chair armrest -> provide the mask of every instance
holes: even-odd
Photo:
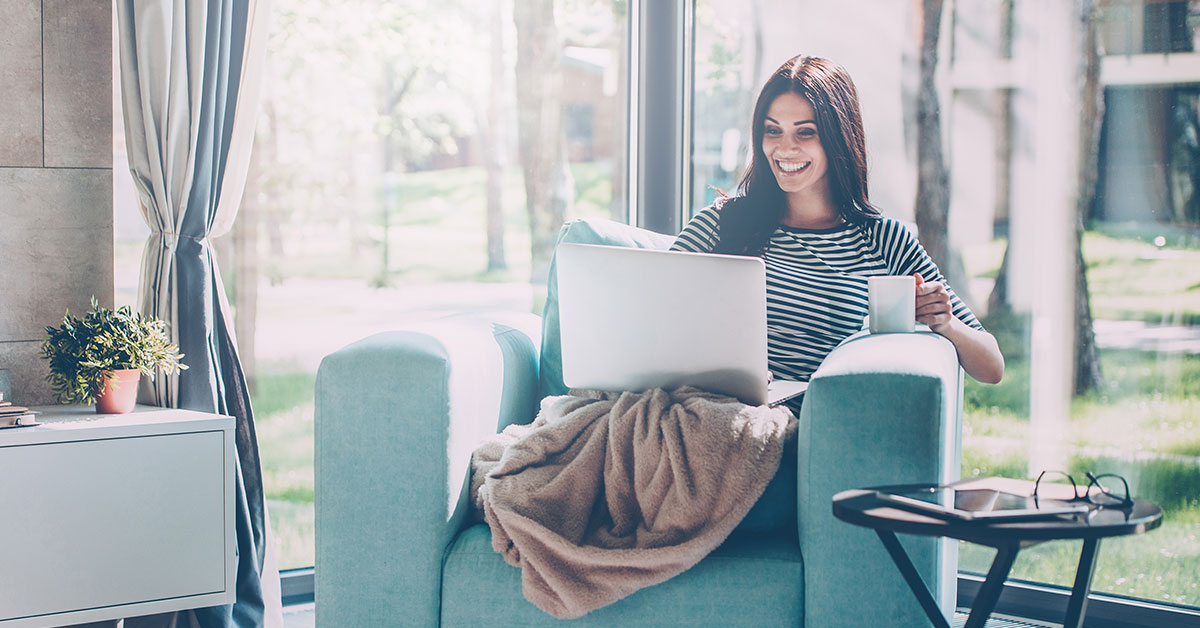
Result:
[[[932,333],[870,335],[864,332],[847,339],[832,352],[813,376],[802,406],[798,439],[798,532],[806,566],[806,625],[842,625],[849,620],[869,626],[885,616],[895,625],[929,625],[926,616],[879,540],[871,530],[836,520],[832,514],[832,496],[845,489],[908,483],[945,483],[958,478],[960,463],[962,373],[954,347],[947,339]],[[957,555],[956,546],[947,541],[909,537],[903,543],[928,586],[947,612],[954,609]],[[853,599],[855,613],[844,612]]]
[[[377,334],[342,349],[324,358],[317,374],[315,398],[315,503],[317,624],[331,626],[374,626],[382,618],[399,618],[413,625],[438,625],[442,559],[445,548],[458,532],[470,508],[467,491],[471,453],[479,443],[509,423],[531,421],[537,405],[538,316],[513,315],[496,318],[475,316],[441,319],[414,329]]]

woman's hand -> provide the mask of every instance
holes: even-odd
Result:
[[[918,322],[928,325],[932,331],[949,339],[955,347],[963,369],[977,381],[990,384],[999,383],[1003,377],[1004,367],[1004,358],[994,337],[988,332],[970,327],[953,315],[949,292],[942,282],[925,282],[920,273],[914,273],[916,286],[915,313]]]
[[[942,335],[953,318],[952,307],[949,293],[944,284],[936,281],[926,282],[920,273],[914,273],[916,288],[915,309],[916,321],[929,326],[932,331]]]

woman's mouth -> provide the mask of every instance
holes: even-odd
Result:
[[[793,174],[801,172],[807,168],[811,163],[811,161],[801,162],[790,161],[786,162],[777,160],[776,164],[780,171],[787,174]]]

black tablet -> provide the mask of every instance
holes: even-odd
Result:
[[[998,522],[1038,520],[1086,513],[1090,508],[1084,503],[1038,498],[988,489],[957,489],[950,487],[931,487],[898,492],[876,491],[876,497],[887,505],[950,520]]]

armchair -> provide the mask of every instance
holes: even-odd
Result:
[[[484,438],[510,424],[530,422],[541,397],[564,392],[558,348],[556,282],[552,264],[545,315],[460,315],[410,329],[371,336],[324,358],[317,375],[315,420],[316,606],[317,626],[546,626],[563,624],[522,598],[519,572],[491,550],[488,526],[467,521],[470,453]],[[570,622],[579,626],[835,626],[924,626],[929,621],[881,544],[870,531],[834,520],[831,497],[843,489],[884,484],[952,481],[959,469],[962,376],[952,344],[932,333],[853,336],[833,351],[814,375],[802,406],[795,456],[786,456],[777,476],[746,520],[719,549],[680,576]],[[948,541],[909,537],[903,541],[919,571],[948,613],[954,609],[956,551]],[[672,238],[607,221],[578,219],[564,226],[558,241],[666,248]]]

